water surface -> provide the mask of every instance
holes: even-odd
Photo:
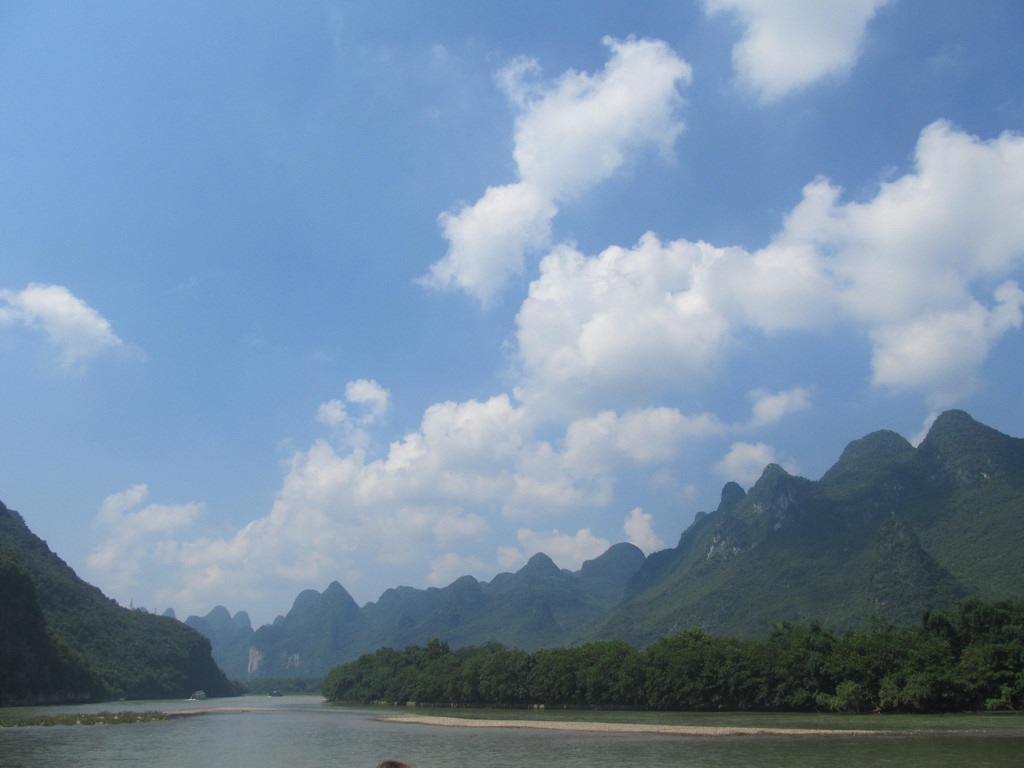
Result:
[[[58,711],[147,710],[193,710],[213,707],[246,708],[130,725],[0,728],[0,766],[7,768],[74,766],[145,766],[155,768],[188,765],[215,765],[221,768],[258,768],[264,766],[374,768],[384,758],[402,759],[417,768],[532,768],[539,766],[610,768],[614,766],[675,767],[832,766],[843,768],[866,765],[911,768],[918,766],[1020,766],[1024,760],[1024,718],[1020,716],[864,717],[741,714],[705,715],[662,713],[498,713],[504,716],[767,727],[855,729],[885,727],[883,736],[763,736],[702,737],[488,728],[474,729],[380,722],[381,710],[332,707],[315,697],[245,697],[201,702],[147,702],[1,710],[0,718],[24,717]],[[458,712],[492,718],[495,712]]]

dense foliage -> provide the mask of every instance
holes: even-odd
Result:
[[[7,639],[29,632],[40,638],[32,647],[42,650],[51,645],[52,653],[0,658],[0,678],[6,687],[0,694],[5,703],[51,700],[122,698],[138,699],[186,697],[199,688],[211,696],[233,695],[234,690],[212,659],[209,641],[199,633],[169,617],[123,608],[82,579],[27,527],[21,516],[0,504],[0,548],[4,549],[11,564],[3,573],[11,585],[4,598],[13,618],[0,624],[2,643],[7,648]],[[41,685],[54,669],[60,671],[60,680]],[[54,652],[63,660],[56,668],[50,659]]]
[[[694,625],[715,633],[755,638],[776,621],[807,622],[815,618],[841,631],[863,627],[874,615],[898,625],[912,626],[926,609],[953,609],[966,597],[989,601],[1024,598],[1024,475],[1024,442],[979,423],[962,411],[949,411],[939,416],[918,448],[893,432],[879,430],[849,444],[836,463],[817,481],[790,475],[782,468],[771,464],[746,495],[739,486],[726,486],[718,509],[696,519],[675,548],[652,554],[631,583],[629,597],[601,623],[583,634],[582,639],[620,638],[641,646]]]
[[[1019,709],[1024,703],[1024,602],[986,603],[971,599],[954,610],[927,613],[918,627],[876,626],[869,631],[838,634],[817,624],[778,624],[766,639],[713,636],[697,628],[661,639],[641,651],[622,641],[600,641],[577,647],[526,652],[494,643],[454,650],[440,640],[400,651],[384,648],[331,670],[321,691],[329,701],[407,703],[509,707],[535,705],[577,707],[620,707],[668,710],[863,711],[918,712]]]
[[[30,575],[18,565],[11,550],[0,549],[0,705],[16,703],[41,703],[87,697],[97,684],[80,658],[48,630]]]

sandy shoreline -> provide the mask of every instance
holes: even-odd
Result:
[[[731,726],[698,726],[622,723],[578,722],[530,720],[475,719],[444,716],[399,714],[381,716],[377,719],[387,722],[421,724],[446,727],[485,728],[517,728],[593,732],[658,734],[692,736],[747,736],[770,735],[872,736],[894,733],[886,730],[851,730],[749,727]]]
[[[416,724],[444,727],[483,728],[510,728],[589,732],[657,734],[689,736],[765,736],[794,735],[857,736],[892,735],[892,730],[781,728],[730,726],[704,726],[576,721],[495,719],[466,718],[438,715],[401,714],[388,714],[375,717],[381,722]],[[184,710],[168,710],[163,713],[170,717],[233,712],[271,712],[275,710],[256,707],[227,707],[219,706]]]

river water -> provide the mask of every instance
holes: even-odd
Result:
[[[133,702],[116,704],[0,710],[0,718],[17,718],[60,711],[185,710],[218,707],[239,709],[121,726],[68,726],[0,728],[0,768],[76,766],[110,766],[255,768],[285,766],[293,768],[373,768],[384,759],[400,759],[418,768],[532,768],[539,766],[610,768],[614,766],[730,768],[812,766],[913,768],[917,766],[1024,766],[1024,717],[1017,715],[944,719],[870,718],[848,719],[754,715],[635,715],[678,724],[719,724],[769,727],[831,727],[848,728],[885,727],[887,734],[867,736],[692,736],[555,731],[500,728],[453,728],[379,721],[381,710],[332,707],[315,697],[244,697],[203,702]],[[624,720],[624,713],[551,713],[543,716],[595,720]]]

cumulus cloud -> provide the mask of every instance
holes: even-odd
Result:
[[[872,372],[874,384],[919,392],[935,407],[949,405],[972,391],[990,348],[1003,334],[1020,327],[1020,290],[1016,280],[1024,255],[1024,140],[1011,132],[986,142],[940,121],[924,128],[917,144],[914,171],[881,186],[874,197],[864,202],[842,202],[842,191],[823,178],[811,182],[769,245],[755,252],[681,240],[665,243],[649,232],[631,249],[612,247],[590,258],[567,246],[556,247],[544,260],[518,315],[516,336],[523,375],[515,394],[538,413],[623,405],[709,384],[741,330],[768,335],[817,332],[840,322],[862,331],[873,346]],[[806,405],[807,392],[797,390],[755,402],[752,427]]]
[[[362,379],[347,383],[345,401],[338,399],[332,399],[321,404],[318,409],[317,420],[331,427],[345,444],[366,448],[371,438],[365,428],[380,423],[384,418],[390,406],[390,392],[374,381]],[[354,416],[348,410],[347,404],[355,404],[361,407],[362,413]]]
[[[439,584],[468,572],[512,567],[541,550],[569,569],[602,553],[610,543],[587,526],[572,534],[520,524],[514,544],[500,543],[490,563],[480,554],[482,537],[492,532],[499,521],[547,521],[554,515],[606,507],[613,499],[612,489],[621,466],[660,468],[673,459],[686,441],[721,434],[727,429],[707,414],[689,417],[673,409],[653,408],[618,414],[611,411],[573,421],[557,441],[542,440],[526,408],[503,394],[487,400],[437,403],[426,409],[418,429],[395,441],[376,458],[363,446],[320,440],[292,456],[270,512],[225,538],[198,536],[176,528],[178,544],[153,519],[146,535],[132,539],[133,546],[96,553],[94,565],[139,574],[137,565],[156,552],[168,564],[157,599],[185,610],[206,610],[216,596],[231,593],[239,599],[290,601],[296,589],[340,578],[357,595],[367,580],[377,587],[383,578],[365,569],[380,569],[389,574],[405,567],[417,579]],[[108,498],[100,517],[111,527],[125,522],[126,511],[142,504],[146,487],[139,486]],[[625,521],[629,537],[649,548],[656,545],[650,517],[637,510]],[[328,402],[320,408],[319,420],[332,427],[338,422],[339,404]],[[128,527],[143,533],[145,515],[137,515]],[[196,516],[172,518],[183,528]]]
[[[650,232],[631,250],[614,245],[595,257],[587,257],[570,246],[559,246],[541,261],[539,277],[531,283],[528,294],[516,318],[518,349],[525,381],[516,391],[517,397],[539,409],[558,411],[573,407],[575,399],[592,395],[596,403],[626,395],[642,402],[666,388],[695,389],[711,380],[731,341],[729,318],[715,305],[707,283],[716,264],[730,253],[705,244],[680,241],[664,245]]]
[[[108,349],[122,346],[122,341],[112,331],[110,323],[97,312],[63,286],[32,283],[23,290],[17,292],[0,288],[0,327],[16,324],[41,328],[46,334],[49,341],[59,347],[64,365],[71,366],[83,359],[97,355]]]
[[[178,544],[173,536],[179,531],[191,526],[203,509],[203,504],[193,502],[177,505],[150,504],[142,506],[148,495],[148,488],[144,483],[105,498],[95,520],[105,531],[106,539],[88,556],[87,565],[93,572],[101,575],[108,590],[121,597],[122,602],[127,602],[143,568],[165,569],[169,565],[173,565],[178,551]]]
[[[431,561],[431,568],[426,581],[433,586],[444,586],[464,575],[478,573],[488,565],[476,557],[449,552]]]
[[[990,310],[974,300],[962,309],[923,317],[903,324],[881,327],[875,332],[876,352],[872,364],[874,382],[898,388],[923,388],[927,393],[927,402],[934,410],[944,408],[973,393],[978,384],[978,372],[988,353],[993,342],[1009,330],[1021,328],[1024,294],[1013,280],[1000,285],[994,293],[995,304]]]
[[[535,61],[519,59],[498,76],[512,104],[521,111],[516,121],[514,157],[520,179],[516,183],[488,188],[480,200],[453,213],[443,213],[438,220],[450,248],[444,258],[433,265],[423,281],[430,286],[461,288],[486,304],[510,276],[523,270],[524,252],[546,245],[558,203],[571,200],[612,175],[636,149],[652,145],[667,153],[684,126],[676,114],[681,101],[677,87],[690,81],[690,66],[661,41],[604,39],[612,55],[603,70],[593,75],[570,70],[550,85],[532,81],[539,69]]]
[[[625,519],[624,530],[628,541],[647,553],[659,550],[664,547],[663,541],[654,533],[652,525],[653,518],[651,514],[644,513],[640,507],[635,507]]]
[[[733,47],[732,59],[739,81],[766,101],[772,101],[827,76],[844,73],[856,63],[867,25],[878,9],[890,0],[832,0],[826,3],[819,0],[703,0],[708,15],[724,12],[733,13],[745,27],[744,38]]]
[[[787,414],[804,410],[810,407],[810,392],[805,388],[800,387],[773,394],[761,389],[754,390],[748,395],[752,402],[752,416],[748,426],[754,428],[774,424],[782,420]]]
[[[384,418],[390,406],[390,392],[373,380],[360,379],[350,382],[346,385],[346,399],[350,402],[359,404],[365,407],[366,412],[362,419],[363,423],[378,423]]]
[[[776,462],[776,456],[774,448],[763,443],[752,444],[743,442],[736,442],[731,445],[729,452],[715,466],[716,471],[728,480],[735,481],[746,487],[752,486],[760,476],[767,465]]]
[[[522,528],[517,531],[517,539],[525,560],[534,554],[541,552],[547,555],[561,568],[572,570],[578,570],[586,560],[594,559],[604,553],[610,547],[610,542],[595,536],[589,528],[579,529],[575,535],[563,534],[557,529],[549,531],[536,531],[526,528]]]
[[[620,415],[610,410],[603,411],[594,416],[575,419],[567,426],[563,464],[578,476],[594,473],[605,473],[624,458],[637,463],[667,461],[674,457],[685,440],[722,434],[726,428],[711,413],[690,417],[673,408],[657,407],[633,411]]]

